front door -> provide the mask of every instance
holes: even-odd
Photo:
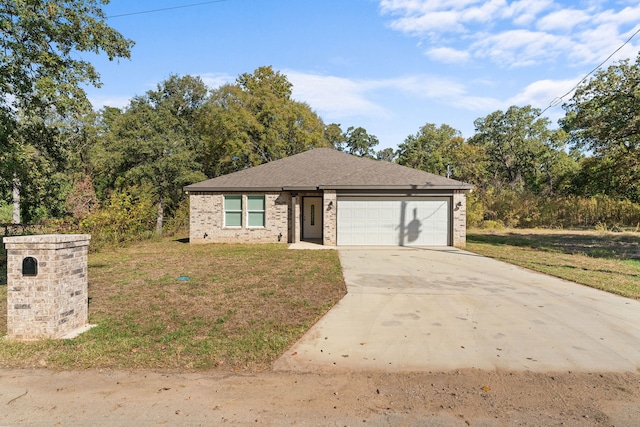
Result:
[[[322,197],[303,197],[303,224],[302,228],[303,234],[302,239],[318,239],[322,238]]]

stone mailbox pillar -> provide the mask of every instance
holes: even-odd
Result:
[[[45,338],[62,338],[82,330],[88,326],[88,295],[87,264],[90,235],[80,234],[67,235],[42,235],[7,237],[3,239],[7,252],[7,338],[18,340],[35,340]]]

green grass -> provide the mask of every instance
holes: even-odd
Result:
[[[0,367],[93,368],[187,370],[209,369],[255,371],[268,369],[274,360],[338,301],[346,292],[336,251],[290,251],[283,245],[189,245],[177,239],[146,242],[120,249],[89,254],[89,271],[90,323],[98,325],[74,340],[45,340],[37,342],[0,342]],[[528,268],[635,299],[640,299],[640,233],[605,233],[577,231],[510,230],[485,232],[473,230],[468,233],[468,250]],[[0,335],[6,334],[6,286],[0,286]],[[189,276],[189,281],[177,281],[180,276]]]
[[[89,322],[98,326],[72,340],[49,340],[27,343],[5,341],[0,346],[0,366],[15,367],[95,368],[192,370],[216,368],[226,370],[258,371],[268,369],[272,362],[338,301],[346,292],[336,251],[289,251],[285,245],[190,245],[174,240],[145,242],[126,248],[89,254]],[[6,285],[0,291],[0,334],[6,334]],[[189,281],[177,281],[180,276],[189,276]]]
[[[473,230],[467,233],[467,249],[473,252],[572,281],[634,299],[640,299],[640,233],[609,233],[582,231],[516,230],[491,231]]]

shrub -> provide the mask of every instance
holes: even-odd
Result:
[[[547,227],[552,228],[583,227],[593,227],[619,229],[623,227],[638,227],[640,223],[640,205],[627,200],[617,200],[605,195],[600,195],[592,197],[568,196],[543,196],[524,191],[519,192],[509,189],[497,191],[489,191],[482,195],[474,196],[478,199],[469,204],[476,210],[468,222],[469,226],[477,226],[492,227],[492,222],[501,223],[508,227],[519,228]],[[477,220],[480,215],[483,221]]]
[[[156,216],[156,210],[150,189],[143,187],[135,187],[127,190],[114,192],[109,199],[108,204],[91,213],[81,220],[79,224],[80,232],[91,234],[91,243],[93,251],[105,246],[117,246],[127,242],[148,238],[154,235]]]
[[[172,236],[186,234],[190,233],[189,232],[190,207],[188,198],[181,201],[178,207],[173,214],[165,223],[164,227],[164,231],[167,235]]]

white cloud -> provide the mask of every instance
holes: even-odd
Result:
[[[384,79],[355,80],[341,77],[329,76],[292,71],[284,71],[294,86],[294,97],[312,106],[327,123],[335,122],[368,124],[371,131],[382,128],[394,129],[405,118],[397,116],[398,105],[412,104],[426,109],[426,105],[441,105],[444,111],[449,106],[462,115],[471,114],[479,117],[501,108],[507,108],[511,101],[491,96],[481,96],[471,93],[467,85],[450,78],[423,74]],[[390,140],[402,141],[396,134],[392,139],[388,131],[380,133]],[[443,123],[460,122],[459,118],[441,118]],[[479,81],[471,84],[486,86],[493,82]],[[385,105],[378,104],[377,99],[385,99]],[[431,121],[433,115],[420,120]]]
[[[532,65],[552,59],[572,45],[571,41],[567,37],[553,35],[548,33],[523,30],[512,30],[493,35],[489,34],[480,41],[472,45],[472,49],[477,57],[490,59],[497,64],[507,67],[516,67]]]
[[[553,6],[553,0],[522,0],[513,2],[507,6],[502,15],[503,19],[512,19],[514,24],[520,26],[526,26],[534,22],[541,13]]]
[[[94,110],[99,110],[105,107],[123,108],[129,105],[131,98],[130,96],[90,96],[89,100]]]
[[[616,12],[610,9],[607,10],[594,16],[594,22],[599,23],[612,23],[616,25],[635,24],[640,20],[640,5],[636,5],[635,7],[627,7],[622,10]]]
[[[226,84],[232,84],[236,81],[236,77],[226,74],[220,73],[206,73],[198,75],[209,89],[215,89]]]
[[[640,21],[640,5],[635,2],[616,2],[612,0],[588,1],[577,5],[557,0],[460,0],[456,1],[434,0],[379,0],[380,12],[389,17],[389,27],[411,36],[420,37],[426,53],[431,59],[441,62],[464,59],[463,54],[453,55],[452,41],[451,37],[457,36],[455,48],[457,52],[474,52],[473,58],[486,59],[506,68],[533,66],[550,62],[558,58],[568,59],[567,66],[598,62],[619,47],[633,32],[631,27]],[[635,56],[637,43],[624,49],[616,58]]]
[[[536,24],[537,28],[543,31],[552,31],[556,30],[567,31],[572,29],[577,25],[589,21],[591,17],[586,12],[572,9],[567,9],[561,10],[549,14],[541,18]]]
[[[520,92],[508,100],[509,105],[531,105],[537,108],[543,109],[552,105],[560,105],[571,97],[573,93],[572,90],[575,86],[583,77],[578,75],[575,79],[554,80],[546,79],[536,81],[528,85]]]
[[[300,101],[305,102],[320,112],[322,116],[334,121],[344,117],[361,116],[387,117],[390,113],[383,107],[377,104],[368,98],[368,91],[379,84],[372,81],[361,81],[338,77],[313,74],[288,70],[284,71],[293,86],[293,97]]]
[[[442,47],[440,48],[436,48],[430,49],[426,51],[426,55],[435,60],[439,62],[446,63],[463,63],[468,61],[470,57],[469,52],[446,47]]]
[[[469,110],[482,109],[489,105],[493,105],[497,102],[489,98],[473,97],[467,97],[467,88],[462,84],[448,78],[429,75],[416,75],[385,79],[376,79],[360,80],[287,70],[283,71],[293,85],[293,97],[298,100],[307,103],[319,112],[322,117],[330,121],[353,117],[363,117],[387,119],[393,117],[393,112],[389,110],[387,106],[379,104],[376,100],[384,93],[386,98],[396,98],[402,94],[413,99],[425,99],[460,107]]]
[[[384,88],[399,90],[417,97],[438,100],[447,100],[461,96],[467,91],[464,85],[458,83],[453,80],[443,77],[428,75],[415,75],[411,76],[403,77],[382,81]]]
[[[391,24],[392,28],[406,33],[418,35],[436,32],[459,32],[463,30],[460,20],[459,13],[452,11],[433,11],[422,15],[405,17],[394,20]]]
[[[506,7],[506,0],[490,0],[478,6],[474,6],[464,10],[460,11],[460,16],[463,22],[489,22]]]

